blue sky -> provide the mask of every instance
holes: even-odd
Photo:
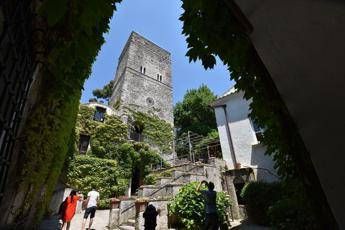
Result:
[[[84,104],[90,98],[92,98],[92,90],[96,88],[101,88],[107,83],[114,78],[116,68],[119,55],[131,32],[135,31],[170,52],[172,56],[172,68],[174,103],[182,100],[184,95],[187,90],[199,87],[202,84],[206,84],[215,94],[220,95],[233,85],[229,78],[229,74],[225,66],[219,61],[214,69],[205,71],[200,62],[190,63],[188,59],[185,55],[187,48],[185,37],[181,34],[182,30],[182,23],[178,19],[182,12],[181,5],[181,1],[177,0],[123,0],[123,3],[117,5],[118,8],[111,21],[109,32],[105,36],[106,42],[102,47],[92,68],[92,74],[86,82],[84,88],[81,100]]]

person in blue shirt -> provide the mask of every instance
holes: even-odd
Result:
[[[197,188],[197,191],[200,191],[201,185],[204,184],[207,186],[208,190],[202,190],[201,192],[204,198],[205,202],[205,221],[204,230],[218,230],[218,221],[217,208],[216,204],[217,192],[213,190],[215,186],[212,182],[202,181],[201,181]]]

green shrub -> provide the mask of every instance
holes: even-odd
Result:
[[[205,209],[204,204],[204,200],[200,191],[197,191],[198,182],[192,182],[182,187],[177,195],[173,199],[169,206],[169,211],[182,221],[182,222],[187,229],[201,229],[203,225],[204,221],[204,215]],[[222,192],[217,192],[217,207],[220,220],[223,223],[226,219],[226,213],[227,209],[230,205],[230,201],[228,197]],[[206,189],[204,186],[202,189]]]
[[[172,170],[166,170],[162,172],[159,174],[161,177],[172,177]]]
[[[253,223],[264,225],[269,225],[269,220],[267,212],[269,207],[279,200],[282,195],[281,193],[282,189],[280,183],[252,182],[250,182],[244,186],[241,192],[241,196],[244,200],[248,217]]]
[[[276,229],[288,230],[293,229],[306,229],[310,230],[315,229],[321,229],[317,224],[309,198],[307,197],[304,189],[302,185],[298,181],[294,180],[287,183],[283,183],[283,198],[275,203],[269,208],[268,212],[268,216],[270,220],[271,226]]]
[[[144,184],[147,185],[153,185],[157,182],[157,178],[154,174],[150,174],[146,176],[145,176],[144,180]]]
[[[78,155],[72,162],[68,170],[67,177],[69,185],[76,188],[82,192],[86,196],[89,191],[94,187],[100,194],[101,201],[100,202],[100,208],[108,208],[109,198],[116,196],[123,195],[127,188],[128,184],[128,177],[125,176],[125,173],[115,160],[104,159],[82,155]]]
[[[291,199],[284,199],[278,201],[269,208],[268,213],[268,218],[269,216],[271,226],[275,229],[285,230],[298,229],[313,230],[319,229],[314,218],[312,213],[310,211],[310,207],[304,202],[297,199],[289,198]]]
[[[251,182],[244,187],[241,193],[245,203],[248,216],[249,219],[256,224],[269,225],[274,229],[288,230],[293,229],[319,229],[310,201],[301,183],[296,180],[291,180],[288,182],[286,181],[278,183]]]

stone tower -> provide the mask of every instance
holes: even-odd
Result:
[[[116,109],[122,111],[127,108],[142,112],[155,114],[161,119],[173,124],[172,82],[171,71],[171,60],[170,53],[152,42],[143,37],[135,32],[132,32],[119,58],[113,91],[110,101],[110,105]]]

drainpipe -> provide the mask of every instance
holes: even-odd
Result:
[[[230,130],[229,124],[228,117],[226,109],[226,105],[221,105],[218,107],[222,107],[224,112],[226,124],[225,128],[226,127],[227,136],[229,141],[229,145],[230,149],[233,162],[233,165],[235,169],[237,166],[237,162],[235,152],[233,145],[233,143]]]

